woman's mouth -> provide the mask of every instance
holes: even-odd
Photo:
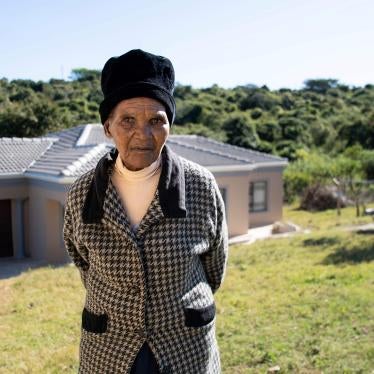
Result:
[[[150,152],[154,149],[147,147],[134,147],[130,149],[134,152],[136,152],[143,153]]]

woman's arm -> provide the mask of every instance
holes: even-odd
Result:
[[[224,203],[217,184],[213,176],[212,184],[213,200],[211,205],[212,209],[211,211],[212,217],[211,221],[212,225],[210,229],[211,234],[210,247],[208,251],[201,256],[201,260],[207,277],[208,282],[211,287],[213,294],[219,288],[223,280],[226,268],[228,253],[228,233],[226,221]]]
[[[89,267],[87,249],[83,246],[79,245],[75,240],[74,229],[75,224],[70,205],[70,198],[68,193],[67,201],[66,201],[64,217],[63,236],[64,241],[66,249],[69,255],[73,262],[79,270],[84,287],[86,288],[86,277],[87,271]]]

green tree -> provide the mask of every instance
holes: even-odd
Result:
[[[332,182],[332,174],[331,165],[332,161],[328,156],[315,153],[311,153],[300,149],[294,152],[295,161],[288,165],[284,172],[284,177],[285,197],[287,201],[292,202],[295,198],[303,196],[308,187],[313,187],[314,191],[316,191],[320,188]]]
[[[227,138],[227,142],[231,144],[247,148],[257,149],[260,144],[260,140],[257,134],[255,126],[249,119],[247,115],[239,113],[231,115],[227,118],[223,125],[223,129],[225,130]]]
[[[306,90],[314,91],[315,92],[324,94],[325,93],[330,89],[338,87],[338,80],[336,79],[310,79],[303,82]]]
[[[0,113],[0,136],[5,137],[34,137],[43,135],[49,132],[68,127],[69,125],[69,117],[65,114],[61,113],[55,105],[44,100],[43,102],[37,103],[30,107],[23,108],[19,106],[13,106]]]
[[[100,80],[101,74],[102,73],[98,70],[82,68],[76,68],[71,71],[70,79],[75,80],[80,82],[85,81],[91,81]]]
[[[356,216],[358,217],[360,214],[360,209],[361,195],[363,191],[363,174],[364,176],[362,165],[359,161],[341,155],[335,159],[332,168],[332,174],[334,175],[334,179],[340,190],[348,193],[350,197],[354,200],[356,208]]]
[[[37,126],[37,120],[34,115],[30,115],[30,113],[18,112],[13,111],[9,109],[0,113],[0,137],[30,137],[35,136],[34,130]]]

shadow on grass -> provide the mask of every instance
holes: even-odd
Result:
[[[303,211],[303,210],[298,204],[297,206],[291,207],[288,209],[291,211]]]
[[[311,247],[322,246],[327,246],[334,245],[340,243],[341,240],[337,237],[322,237],[318,238],[313,238],[305,239],[303,242],[303,246]]]
[[[322,264],[327,265],[337,265],[345,263],[350,264],[358,264],[364,262],[370,262],[374,260],[374,242],[369,243],[363,243],[359,245],[354,246],[349,250],[343,247],[338,248],[335,252],[327,256],[322,262]]]
[[[371,229],[362,229],[357,231],[357,234],[366,235],[373,235],[374,233],[374,228],[369,228]]]
[[[5,258],[0,260],[0,280],[15,277],[21,274],[30,270],[45,267],[52,267],[56,268],[62,266],[64,266],[70,262],[53,263],[52,264],[45,261],[41,261],[28,258],[19,259]]]

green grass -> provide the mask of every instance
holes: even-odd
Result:
[[[28,271],[17,277],[0,281],[0,373],[76,373],[78,367],[77,363],[79,339],[79,330],[80,316],[84,295],[79,276],[75,268],[69,265],[57,268],[47,267]]]
[[[374,247],[373,238],[359,237],[355,234],[333,234],[331,235],[310,235],[284,239],[258,242],[249,247],[239,246],[231,248],[231,256],[224,286],[217,298],[219,314],[218,321],[218,333],[225,373],[251,373],[266,372],[266,369],[277,364],[286,372],[320,372],[333,373],[356,372],[367,373],[374,369]]]
[[[361,235],[341,230],[343,226],[372,222],[368,217],[356,219],[352,208],[344,209],[341,218],[336,218],[336,212],[307,213],[286,207],[285,218],[313,231],[309,234],[298,234],[294,237],[260,241],[250,245],[238,245],[230,247],[229,263],[224,284],[217,294],[217,338],[219,343],[224,373],[266,373],[269,367],[279,365],[282,373],[374,373],[374,244],[373,235]],[[0,281],[0,373],[75,373],[77,369],[80,315],[84,296],[78,273],[71,265],[58,268],[42,268],[29,271],[17,277]]]
[[[340,216],[337,215],[337,211],[333,209],[322,212],[309,212],[298,210],[295,205],[291,206],[285,206],[283,212],[286,219],[295,223],[306,229],[309,229],[314,231],[325,230],[343,229],[350,226],[372,223],[373,219],[369,216],[364,216],[356,217],[356,211],[354,207],[343,208]],[[374,204],[367,206],[373,208],[374,208]]]

